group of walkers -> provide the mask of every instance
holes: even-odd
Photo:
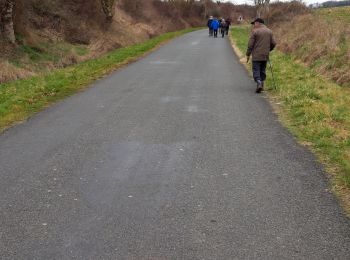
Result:
[[[218,36],[218,32],[220,32],[222,36],[223,39],[226,33],[227,36],[228,34],[231,23],[231,21],[230,19],[226,19],[226,20],[222,18],[220,19],[215,18],[212,16],[210,16],[209,21],[208,19],[207,25],[209,29],[209,36],[212,37],[217,38]]]

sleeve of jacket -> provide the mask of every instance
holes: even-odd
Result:
[[[271,36],[270,51],[272,51],[276,46],[276,42],[272,33]]]
[[[255,34],[256,33],[252,32],[249,39],[248,46],[246,54],[246,56],[250,56],[253,50],[255,43]]]

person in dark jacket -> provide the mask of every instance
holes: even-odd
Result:
[[[248,63],[251,55],[252,55],[252,65],[253,75],[254,79],[257,84],[256,92],[259,93],[263,90],[264,86],[264,82],[266,78],[266,66],[269,59],[269,53],[275,48],[276,44],[271,30],[267,28],[264,24],[264,20],[260,18],[256,18],[251,24],[253,24],[253,28],[250,37],[246,54]]]
[[[213,16],[210,16],[207,23],[207,27],[209,28],[209,36],[213,36],[213,31],[212,26]]]
[[[229,18],[227,19],[226,20],[226,34],[227,36],[231,25],[231,19]]]
[[[220,25],[218,20],[214,18],[211,24],[212,26],[212,27],[214,34],[214,38],[217,38],[219,26]]]
[[[226,32],[227,27],[227,23],[226,23],[225,19],[222,19],[220,25],[222,38],[224,38],[224,36]]]
[[[222,34],[221,33],[221,27],[222,29],[221,25],[223,18],[219,18],[221,19],[218,19],[219,25],[218,33]]]

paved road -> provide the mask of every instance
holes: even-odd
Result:
[[[235,57],[226,39],[209,39],[205,31],[198,31],[179,38],[143,59],[99,81],[86,92],[75,95],[35,116],[25,123],[11,129],[0,136],[0,259],[145,259],[149,260],[176,259],[350,259],[350,222],[344,215],[335,198],[328,190],[328,184],[321,167],[310,153],[298,145],[291,135],[281,126],[264,97],[254,93],[255,86]]]

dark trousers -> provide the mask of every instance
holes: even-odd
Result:
[[[209,28],[209,36],[213,36],[213,29]]]
[[[266,80],[266,71],[267,61],[253,61],[252,63],[253,77],[255,81],[255,82],[259,83],[260,80],[260,83]]]
[[[214,37],[216,38],[218,35],[218,30],[217,29],[215,30],[214,28]]]
[[[222,38],[224,38],[224,37],[226,30],[225,28],[222,28],[221,31]]]

